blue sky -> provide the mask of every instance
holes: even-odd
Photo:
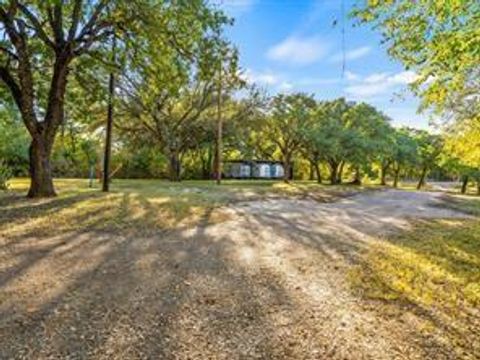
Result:
[[[378,33],[367,26],[353,26],[353,21],[347,18],[345,28],[345,45],[346,67],[342,77],[341,0],[218,0],[228,13],[236,19],[233,27],[228,30],[227,35],[240,51],[241,65],[247,78],[273,94],[280,92],[304,92],[314,94],[317,99],[331,99],[343,96],[350,100],[365,101],[375,106],[391,117],[395,126],[404,125],[420,128],[428,128],[428,115],[416,114],[418,102],[408,91],[407,84],[415,78],[415,72],[404,70],[401,65],[389,58]],[[345,13],[350,10],[354,0],[345,0]],[[332,26],[335,19],[341,22],[336,26]]]

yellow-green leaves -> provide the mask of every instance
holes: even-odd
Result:
[[[420,0],[416,1],[406,0],[392,1],[370,0],[363,7],[354,11],[353,15],[363,22],[371,23],[377,28],[381,30],[385,40],[389,47],[388,51],[391,56],[403,63],[406,68],[412,69],[418,73],[420,80],[412,85],[412,90],[422,98],[424,107],[432,107],[440,113],[447,107],[452,97],[461,97],[472,90],[471,77],[480,64],[480,2],[473,0]]]

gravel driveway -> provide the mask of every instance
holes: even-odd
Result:
[[[15,256],[16,272],[5,271],[0,274],[0,358],[57,359],[63,358],[134,359],[397,359],[454,358],[447,347],[436,338],[422,339],[415,329],[418,319],[408,312],[401,316],[379,316],[372,305],[357,297],[350,291],[346,277],[354,258],[374,239],[386,234],[408,228],[410,219],[466,216],[441,207],[441,193],[387,190],[363,193],[334,203],[324,204],[309,200],[278,199],[239,203],[217,211],[226,212],[228,220],[221,223],[181,229],[147,238],[90,232],[40,240],[31,237],[9,251],[9,256]]]

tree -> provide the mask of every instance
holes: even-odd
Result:
[[[189,51],[192,55],[186,62],[182,62],[177,53],[169,54],[171,61],[165,62],[165,54],[161,55],[161,48],[155,43],[155,48],[146,53],[150,55],[147,67],[133,65],[134,73],[130,72],[122,77],[120,87],[122,106],[127,115],[125,124],[118,126],[125,131],[136,132],[151,137],[160,150],[170,159],[170,180],[179,181],[181,177],[181,159],[186,152],[196,148],[200,137],[207,131],[205,121],[214,117],[214,107],[217,103],[218,97],[217,87],[218,83],[217,73],[211,69],[217,62],[222,62],[223,101],[227,103],[229,94],[244,85],[238,76],[237,55],[236,50],[216,35],[212,36],[206,28],[204,33],[200,34],[196,42],[191,42]],[[224,25],[223,21],[211,24],[216,28]]]
[[[382,181],[385,182],[384,175],[389,165],[389,162],[386,156],[381,156],[387,153],[389,144],[388,142],[391,129],[389,122],[389,118],[369,104],[363,103],[359,103],[350,107],[344,116],[344,123],[346,136],[343,147],[346,153],[345,158],[352,166],[354,170],[354,178],[352,184],[361,185],[361,171],[369,170],[373,161],[380,160],[382,167]]]
[[[195,133],[198,123],[201,119],[202,113],[213,106],[214,102],[214,84],[204,82],[202,83],[192,84],[191,86],[182,90],[177,98],[166,93],[162,96],[155,97],[151,103],[142,102],[141,105],[139,98],[136,104],[140,104],[141,109],[136,115],[139,121],[133,121],[139,125],[123,127],[124,130],[133,131],[139,131],[152,136],[155,142],[160,148],[162,152],[166,154],[170,162],[170,181],[180,181],[181,157],[186,151],[193,146]]]
[[[172,2],[137,0],[127,2],[107,0],[37,1],[11,0],[0,5],[0,21],[4,40],[0,44],[0,78],[16,104],[22,119],[31,137],[30,154],[30,168],[31,184],[28,197],[55,196],[50,160],[53,144],[59,128],[64,121],[65,98],[69,74],[81,69],[76,65],[87,56],[99,62],[103,62],[104,54],[108,47],[106,40],[115,28],[120,39],[118,47],[124,52],[128,50],[135,52],[142,48],[145,42],[156,42],[170,45],[169,52],[177,52],[189,58],[188,48],[191,42],[197,39],[196,34],[205,32],[209,27],[209,23],[221,21],[225,18],[221,12],[214,10],[201,0],[195,0],[187,2]]]
[[[284,169],[284,181],[288,182],[290,178],[291,168],[293,157],[303,146],[305,129],[307,129],[316,105],[315,100],[310,96],[300,93],[288,95],[280,94],[273,98],[270,105],[271,113],[267,116],[264,130],[266,136],[279,148]]]
[[[462,122],[454,124],[447,129],[444,134],[445,143],[444,152],[448,154],[449,166],[453,162],[455,170],[462,176],[462,193],[466,192],[467,187],[469,180],[476,180],[477,184],[477,189],[480,196],[480,174],[478,169],[480,168],[480,122],[474,121]]]
[[[312,119],[304,129],[304,137],[307,150],[311,159],[316,159],[326,162],[330,172],[330,184],[340,184],[345,162],[349,153],[349,149],[355,147],[352,136],[354,133],[347,128],[347,113],[353,105],[342,98],[331,101],[324,101],[318,103],[312,115]],[[317,169],[319,170],[317,161]]]
[[[3,27],[4,39],[1,44],[2,53],[0,71],[0,78],[9,91],[18,108],[24,123],[32,139],[30,147],[30,166],[31,184],[28,197],[55,196],[52,178],[50,157],[57,130],[64,120],[64,101],[70,65],[74,59],[89,53],[94,46],[103,41],[108,34],[114,22],[113,18],[107,16],[108,1],[90,2],[75,1],[68,4],[58,1],[45,2],[41,1],[30,2],[13,0],[0,6],[0,22]],[[43,94],[42,87],[47,87],[46,95]]]
[[[363,7],[355,9],[353,14],[363,22],[371,23],[380,30],[387,45],[389,54],[394,58],[416,73],[416,79],[412,84],[412,90],[422,97],[424,107],[433,106],[440,114],[448,107],[465,106],[470,100],[472,95],[477,96],[480,90],[479,73],[480,53],[478,49],[478,40],[480,36],[480,2],[475,0],[453,1],[436,1],[422,0],[416,1],[400,0],[398,1],[367,1]]]
[[[417,161],[417,142],[416,142],[411,129],[407,128],[401,128],[394,131],[393,139],[394,143],[392,147],[393,152],[391,153],[392,159],[393,187],[398,187],[400,172],[408,167],[415,166]]]
[[[421,189],[425,185],[425,180],[429,170],[435,165],[441,153],[442,147],[443,146],[441,137],[439,135],[435,135],[431,134],[424,130],[415,130],[414,133],[415,139],[417,143],[417,153],[418,165],[420,169],[420,176],[419,181],[417,185],[417,189]]]

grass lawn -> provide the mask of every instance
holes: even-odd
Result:
[[[454,209],[463,211],[477,217],[470,219],[417,221],[413,229],[386,239],[380,239],[365,252],[360,262],[351,272],[351,280],[355,291],[372,302],[377,311],[387,317],[402,314],[411,311],[424,320],[420,325],[426,338],[435,332],[444,338],[446,342],[456,345],[459,358],[470,358],[466,351],[480,352],[478,332],[480,321],[480,228],[480,200],[465,196],[452,198],[447,201],[448,206]]]
[[[29,185],[29,179],[15,179],[10,182],[8,192],[0,193],[0,207],[2,214],[0,221],[0,235],[23,234],[27,231],[38,236],[70,231],[93,230],[139,232],[143,233],[152,232],[197,224],[208,216],[208,222],[217,222],[223,220],[212,213],[215,208],[237,201],[284,197],[306,197],[325,202],[375,187],[336,186],[320,185],[314,182],[296,182],[289,184],[277,181],[245,181],[227,180],[219,187],[212,181],[186,181],[175,183],[159,180],[113,180],[110,193],[101,193],[100,184],[95,183],[94,188],[89,188],[87,179],[58,179],[54,182],[59,196],[51,199],[29,200],[24,197]]]

